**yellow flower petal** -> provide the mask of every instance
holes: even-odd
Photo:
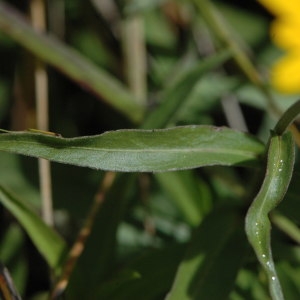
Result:
[[[300,0],[260,0],[257,2],[259,2],[275,15],[280,16],[289,16],[293,15],[299,17],[300,9]]]
[[[277,17],[273,23],[271,29],[271,37],[274,43],[281,48],[287,51],[286,55],[274,64],[271,74],[271,81],[274,88],[283,93],[300,93],[300,0],[257,0],[263,5],[272,13]]]
[[[271,32],[271,37],[275,44],[280,47],[287,50],[299,49],[300,51],[300,10],[299,12],[299,16],[297,20],[296,20],[292,18],[279,18],[272,23]]]
[[[278,61],[273,67],[271,74],[271,80],[273,87],[280,92],[289,94],[294,93],[300,93],[300,50],[296,53],[290,53]]]

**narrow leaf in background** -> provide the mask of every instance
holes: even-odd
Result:
[[[232,55],[230,51],[226,49],[222,51],[207,58],[200,62],[194,67],[181,76],[174,84],[166,89],[162,97],[162,102],[160,106],[155,110],[149,114],[142,126],[143,129],[161,128],[165,127],[172,119],[177,111],[185,104],[185,100],[187,100],[189,95],[193,90],[197,82],[204,76],[230,59]]]
[[[9,5],[1,1],[0,4],[0,29],[25,48],[29,50],[42,60],[56,68],[87,89],[91,91],[110,105],[122,113],[134,122],[140,122],[143,116],[144,108],[135,101],[133,95],[118,81],[106,72],[90,62],[90,61],[81,55],[74,49],[69,47],[53,37],[38,33],[27,23],[22,15]]]
[[[23,227],[28,235],[29,235],[32,241],[50,266],[55,270],[59,265],[64,255],[66,250],[66,246],[64,240],[52,229],[46,225],[40,217],[30,209],[27,204],[15,197],[8,191],[4,187],[0,186],[0,201],[5,208],[14,216]]]

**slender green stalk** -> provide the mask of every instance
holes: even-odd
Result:
[[[37,127],[41,130],[48,131],[49,121],[48,102],[48,76],[45,64],[37,58],[35,62],[34,75],[35,87],[36,107],[37,115],[36,113]],[[54,222],[52,198],[51,166],[49,161],[42,159],[38,159],[39,169],[39,174],[42,203],[42,214],[44,220],[48,225],[53,226]],[[44,0],[32,0],[30,3],[30,11],[32,24],[35,29],[42,32],[46,31],[46,4]]]
[[[242,71],[251,82],[256,85],[265,97],[268,103],[270,110],[277,116],[282,114],[279,108],[278,108],[266,86],[259,73],[256,69],[251,61],[245,53],[245,52],[236,41],[229,29],[229,27],[226,21],[213,4],[208,0],[194,0],[195,5],[199,10],[203,18],[209,26],[218,40],[223,45],[227,46],[231,50],[233,54],[233,58]]]
[[[259,192],[252,203],[247,213],[246,220],[246,224],[245,228],[248,239],[254,250],[258,259],[265,271],[268,279],[270,293],[273,300],[283,300],[284,298],[276,270],[272,254],[271,241],[271,226],[269,218],[269,214],[279,203],[283,198],[289,185],[293,170],[294,160],[294,144],[290,131],[281,136],[275,135],[271,137],[268,150],[268,158],[265,178]]]
[[[207,23],[219,41],[229,47],[233,53],[234,58],[242,70],[251,81],[252,82],[257,85],[261,83],[261,81],[258,73],[251,62],[247,56],[232,37],[232,35],[228,29],[228,25],[224,19],[211,2],[207,0],[194,0],[195,4],[199,10],[203,18]]]
[[[122,21],[121,31],[122,37],[123,54],[124,58],[125,66],[125,72],[127,79],[128,85],[136,100],[142,105],[146,105],[147,89],[146,50],[144,36],[144,24],[143,19],[141,15],[137,15],[128,18]]]

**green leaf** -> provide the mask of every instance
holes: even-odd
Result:
[[[184,258],[180,265],[172,288],[167,298],[168,300],[209,299],[219,300],[227,299],[230,292],[234,284],[236,276],[242,264],[247,248],[246,238],[242,230],[241,224],[241,220],[238,215],[234,210],[216,210],[206,218],[195,233]]]
[[[150,172],[186,169],[214,165],[224,165],[255,166],[258,162],[258,157],[264,152],[264,146],[261,142],[251,135],[223,127],[219,128],[210,126],[187,126],[161,130],[122,130],[105,133],[101,135],[75,138],[64,138],[51,135],[38,133],[20,132],[5,133],[0,135],[0,150],[36,157],[44,158],[52,161],[97,169],[110,170],[126,172]]]
[[[0,1],[0,30],[7,34],[11,38],[30,51],[42,60],[56,68],[81,85],[94,93],[103,100],[116,109],[135,122],[139,122],[143,119],[144,108],[136,103],[134,97],[122,83],[117,80],[104,70],[96,66],[74,49],[69,47],[53,37],[42,34],[33,29],[24,19],[25,18],[9,5]]]
[[[26,203],[15,197],[8,191],[0,185],[0,201],[3,206],[15,217],[25,230],[29,236],[36,247],[40,252],[47,262],[52,268],[57,268],[60,262],[63,257],[66,247],[65,243],[60,236],[44,223],[29,207]]]

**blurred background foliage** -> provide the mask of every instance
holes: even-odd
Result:
[[[270,65],[281,53],[269,41],[268,29],[272,17],[255,1],[124,0],[53,0],[46,4],[48,31],[72,51],[76,51],[107,77],[108,94],[96,89],[94,83],[76,78],[84,67],[75,56],[73,64],[79,66],[74,76],[68,73],[66,65],[72,66],[72,60],[53,66],[46,58],[49,81],[49,130],[67,137],[99,134],[109,130],[128,128],[159,128],[195,124],[207,124],[230,127],[249,132],[265,142],[280,113],[296,100],[299,95],[288,96],[279,94],[266,84]],[[84,249],[71,273],[67,275],[66,299],[164,299],[169,292],[169,299],[269,299],[266,279],[246,241],[243,231],[243,216],[257,188],[257,170],[236,168],[209,167],[188,171],[153,174],[117,174],[110,188],[105,191],[100,186],[110,173],[52,163],[52,184],[55,228],[70,250],[80,230],[89,220],[94,222]],[[14,36],[3,24],[5,11],[1,10],[0,21],[0,127],[11,130],[23,130],[37,127],[34,85],[34,63],[36,55],[43,59],[49,54],[58,55],[58,46],[41,55],[37,41],[31,46],[26,45],[27,33],[23,35],[24,42]],[[4,207],[0,205],[0,259],[9,269],[19,292],[26,299],[45,299],[59,278],[55,276],[23,228]],[[278,270],[287,299],[300,299],[300,255],[298,226],[299,220],[299,187],[296,174],[289,193],[274,217],[273,243]],[[0,153],[0,184],[38,213],[41,209],[38,166],[35,159]],[[6,1],[29,20],[30,1]],[[210,5],[219,12],[221,23],[210,20]],[[91,212],[99,195],[104,196],[94,220]],[[123,102],[123,96],[130,109],[114,104]],[[247,64],[240,63],[239,55],[245,56]],[[230,36],[217,31],[225,27]],[[294,228],[287,227],[292,220]],[[115,80],[119,88],[114,89]]]

